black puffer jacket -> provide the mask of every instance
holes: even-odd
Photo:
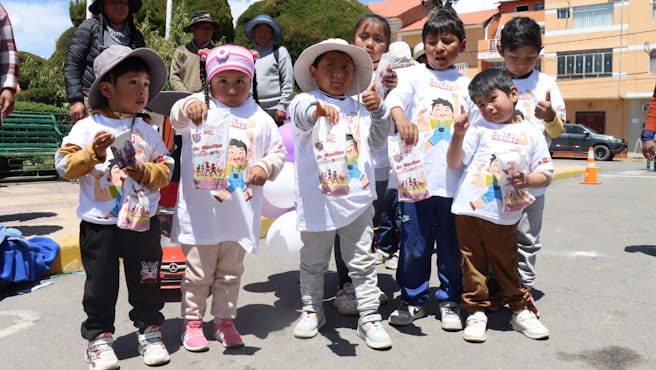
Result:
[[[98,14],[91,18],[87,19],[81,23],[74,33],[71,38],[63,68],[67,98],[67,100],[71,103],[84,101],[83,89],[89,89],[95,80],[95,76],[93,70],[93,63],[95,58],[106,48],[103,44],[104,36],[104,18],[102,14]],[[128,17],[128,26],[130,29],[131,38],[129,47],[133,48],[144,47],[145,43],[142,34],[137,30],[131,17]]]

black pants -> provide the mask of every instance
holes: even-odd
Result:
[[[123,258],[123,264],[128,293],[128,300],[132,308],[128,315],[141,333],[150,325],[161,325],[165,318],[160,311],[165,304],[160,292],[159,269],[162,257],[162,251],[160,241],[160,225],[158,216],[150,218],[150,231],[138,232],[120,229],[115,225],[102,225],[81,221],[80,226],[80,249],[82,262],[86,273],[86,279],[84,287],[83,306],[87,319],[81,324],[81,336],[89,341],[104,332],[114,333],[115,311],[119,288],[119,258]]]

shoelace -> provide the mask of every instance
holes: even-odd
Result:
[[[89,359],[94,360],[98,359],[102,357],[104,352],[114,351],[111,346],[111,339],[105,338],[101,338],[103,339],[98,339],[93,342],[94,344],[88,347],[87,351],[87,355]]]

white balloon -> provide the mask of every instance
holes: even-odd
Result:
[[[276,207],[269,203],[265,196],[264,198],[263,196],[262,203],[262,209],[261,213],[263,217],[272,218],[276,218],[295,208],[280,208]]]
[[[297,215],[295,209],[278,217],[271,225],[266,236],[266,246],[271,252],[272,256],[285,264],[292,265],[298,265],[300,256],[300,250],[303,244],[300,237],[300,233],[296,228],[296,219]]]
[[[271,205],[280,209],[289,209],[295,206],[295,164],[292,162],[285,162],[283,168],[274,181],[267,181],[263,187],[263,198]]]

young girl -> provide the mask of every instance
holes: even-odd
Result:
[[[373,219],[374,229],[374,238],[373,245],[377,264],[384,263],[395,269],[396,254],[395,233],[394,221],[396,202],[396,189],[387,189],[389,163],[387,157],[387,144],[382,147],[371,151],[371,157],[374,165],[377,200],[373,202],[375,214]],[[391,30],[386,19],[376,14],[369,14],[362,17],[355,25],[352,32],[352,44],[366,51],[372,62],[375,72],[383,54],[387,52],[390,44]],[[357,315],[357,302],[351,280],[348,275],[348,270],[342,258],[339,238],[336,238],[334,251],[339,283],[339,288],[334,303],[339,313],[346,315]],[[381,75],[380,86],[374,85],[377,94],[384,98],[385,92],[395,88],[397,81],[396,73],[391,69],[391,65],[387,65],[385,71]],[[368,104],[370,92],[364,91],[361,100],[369,111],[376,111],[379,107]],[[387,302],[387,296],[381,291],[381,303]],[[372,76],[372,84],[377,79]]]
[[[379,292],[373,254],[371,252],[373,210],[371,204],[375,197],[375,190],[369,182],[374,175],[370,157],[370,146],[376,149],[385,143],[390,124],[380,99],[376,94],[369,94],[370,103],[380,108],[371,113],[358,101],[350,97],[364,91],[371,82],[372,68],[371,60],[363,50],[340,39],[330,39],[311,46],[303,51],[294,67],[296,80],[305,93],[296,96],[290,105],[290,112],[295,139],[297,184],[297,227],[300,231],[303,244],[300,254],[300,276],[303,311],[294,329],[294,335],[299,338],[313,338],[325,323],[325,315],[322,307],[324,276],[329,264],[331,248],[336,234],[341,238],[342,250],[353,282],[360,317],[357,332],[370,348],[383,349],[392,347],[391,339],[382,325],[379,312]],[[357,152],[357,160],[348,164],[349,148]]]
[[[254,58],[249,50],[237,45],[224,45],[213,48],[208,54],[204,70],[210,85],[208,91],[194,94],[175,103],[171,111],[171,123],[182,136],[181,179],[171,238],[181,244],[186,257],[187,264],[182,285],[182,313],[185,323],[181,341],[188,351],[204,351],[209,349],[202,327],[207,297],[212,294],[211,314],[214,318],[214,335],[227,348],[243,346],[242,338],[234,325],[245,251],[256,252],[258,244],[262,195],[262,185],[277,176],[285,161],[285,149],[273,119],[257,105],[249,94],[254,71]],[[217,156],[232,159],[215,172],[229,175],[242,181],[225,181],[222,188],[215,190],[198,189],[194,172],[192,146],[201,141],[200,134],[189,123],[197,127],[211,127],[218,119],[229,120],[228,138]],[[230,142],[240,142],[237,153]]]

